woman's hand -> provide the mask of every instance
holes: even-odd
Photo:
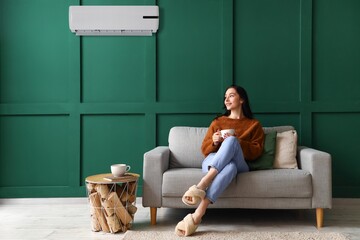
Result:
[[[221,134],[220,130],[217,130],[213,135],[212,137],[213,143],[215,146],[219,144],[222,140]]]
[[[228,133],[225,133],[223,137],[224,141],[227,137],[232,136],[234,136]]]

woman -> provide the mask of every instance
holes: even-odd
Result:
[[[249,168],[246,162],[257,158],[263,153],[264,132],[259,121],[253,118],[253,116],[246,91],[242,87],[236,86],[230,86],[226,91],[224,101],[226,112],[221,116],[213,120],[203,141],[201,149],[206,158],[204,160],[202,164],[202,169],[206,174],[197,185],[192,186],[184,195],[182,199],[185,204],[190,205],[195,205],[201,202],[193,214],[188,214],[182,221],[178,223],[175,229],[176,234],[180,236],[189,236],[195,232],[203,217],[209,204],[214,203],[236,176],[239,173],[248,172]],[[226,134],[222,136],[220,131],[226,129],[235,129],[235,135]]]

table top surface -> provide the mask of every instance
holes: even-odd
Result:
[[[100,174],[89,176],[84,180],[88,183],[100,184],[104,184],[121,183],[132,182],[137,181],[140,175],[135,173],[125,173],[125,175],[121,177],[115,177],[110,173],[102,173],[104,174]]]

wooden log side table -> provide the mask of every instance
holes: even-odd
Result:
[[[136,194],[138,181],[140,174],[128,173],[121,177],[114,177],[110,172],[105,174],[101,174],[90,176],[85,179],[90,208],[91,220],[91,229],[96,232],[101,231],[109,233],[125,232],[131,228],[137,208],[136,205]]]

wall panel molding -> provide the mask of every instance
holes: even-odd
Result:
[[[84,178],[88,175],[109,170],[109,165],[114,161],[131,163],[133,171],[142,174],[142,153],[160,145],[167,145],[168,133],[171,127],[180,125],[207,127],[216,115],[223,112],[223,97],[226,87],[234,83],[244,86],[249,94],[253,112],[264,126],[293,125],[298,130],[300,144],[330,152],[333,157],[333,197],[360,197],[360,174],[356,159],[357,128],[360,112],[359,81],[360,47],[360,1],[354,0],[237,0],[186,0],[180,1],[164,0],[75,0],[43,3],[43,0],[32,0],[30,8],[27,0],[1,0],[0,8],[0,144],[0,197],[57,197],[86,196]],[[158,33],[150,37],[76,37],[67,27],[68,5],[157,4],[160,8],[160,27]],[[25,177],[17,179],[12,186],[7,178],[13,176],[17,164],[25,164],[25,157],[36,166],[31,170],[35,173],[46,171],[49,162],[54,161],[63,177],[56,177],[51,187],[48,183],[49,175],[24,185]],[[28,150],[25,143],[38,144],[27,156],[20,151]],[[44,155],[47,149],[53,149],[54,153],[49,153],[49,160]],[[33,33],[28,32],[30,23],[35,28]],[[15,8],[23,14],[13,15]],[[47,21],[39,22],[40,17],[46,17]],[[50,26],[57,26],[56,35]],[[141,196],[142,179],[138,189]],[[20,18],[18,22],[12,21],[14,17]],[[351,181],[343,180],[346,175]],[[347,141],[354,144],[344,145]]]

